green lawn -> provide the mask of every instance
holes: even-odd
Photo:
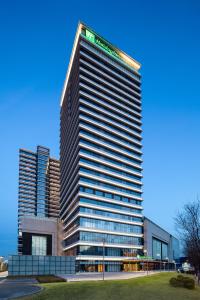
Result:
[[[131,300],[129,299],[138,300],[193,300],[200,299],[200,287],[196,287],[195,290],[188,290],[184,288],[174,288],[169,285],[169,280],[172,276],[178,274],[168,273],[163,274],[159,274],[146,277],[132,279],[126,280],[100,281],[65,283],[59,283],[43,284],[44,290],[35,296],[22,298],[28,300],[43,300],[47,299],[66,300]]]

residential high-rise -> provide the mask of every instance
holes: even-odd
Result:
[[[105,266],[105,271],[115,271],[126,270],[130,259],[134,259],[143,251],[142,181],[142,165],[141,90],[141,76],[139,72],[140,64],[122,51],[115,47],[81,22],[78,27],[61,99],[60,161],[61,165],[61,211],[60,215],[64,226],[64,235],[63,248],[65,255],[76,255],[77,263],[79,271],[102,271]],[[133,264],[133,270],[137,267]]]
[[[21,149],[19,151],[19,183],[18,206],[18,253],[21,254],[23,253],[23,243],[26,243],[23,240],[24,229],[22,227],[22,218],[29,216],[40,218],[59,218],[60,200],[60,161],[56,159],[50,157],[50,152],[48,148],[42,146],[38,146],[36,153],[29,150]]]

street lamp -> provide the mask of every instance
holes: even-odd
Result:
[[[174,265],[174,269],[176,272],[176,264],[175,260],[173,260]]]
[[[103,279],[104,281],[105,273],[105,240],[104,237],[102,241],[103,245]]]
[[[168,268],[167,268],[169,272],[169,258],[167,256],[166,259],[168,264]]]
[[[147,261],[147,276],[148,274],[148,253],[147,249],[143,249],[145,250],[142,252],[146,253]]]
[[[164,262],[164,272],[165,270],[165,266],[166,262]]]
[[[167,256],[165,259],[167,261],[164,261],[164,271],[166,271],[166,269],[165,265],[168,263],[169,259]],[[168,265],[168,271],[169,269],[169,263]]]
[[[161,270],[161,254],[159,253],[158,252],[156,256],[160,258],[160,272]]]

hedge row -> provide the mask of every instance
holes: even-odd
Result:
[[[174,287],[183,287],[189,289],[194,289],[195,287],[195,283],[194,279],[191,278],[186,276],[180,275],[178,275],[177,278],[174,277],[170,279],[169,283]]]

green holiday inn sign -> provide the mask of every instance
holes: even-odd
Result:
[[[149,260],[147,259],[151,260],[153,258],[149,256],[145,256],[137,255],[137,258],[140,259],[144,259]]]
[[[119,55],[116,51],[112,49],[102,41],[98,38],[93,33],[87,29],[86,28],[85,34],[86,38],[92,42],[96,44],[102,48],[111,55],[117,57],[119,59],[121,59]]]

